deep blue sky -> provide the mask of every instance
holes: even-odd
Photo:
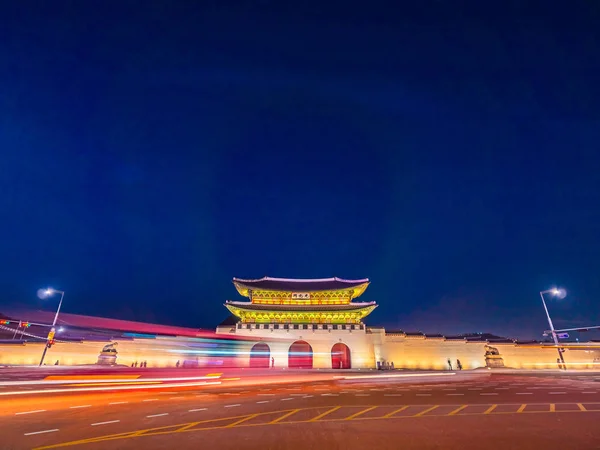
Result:
[[[231,277],[369,277],[373,283],[362,298],[380,303],[367,324],[430,332],[490,331],[510,336],[537,337],[547,327],[537,292],[555,284],[567,287],[570,296],[549,306],[560,326],[600,323],[600,6],[595,2],[572,2],[566,10],[550,9],[553,3],[505,2],[416,2],[421,7],[357,2],[291,7],[289,2],[194,2],[3,2],[0,7],[0,301],[42,306],[34,292],[47,284],[66,290],[64,311],[211,328],[227,316],[223,301],[238,298]]]

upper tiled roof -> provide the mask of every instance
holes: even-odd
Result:
[[[235,283],[251,289],[256,289],[292,292],[312,292],[336,290],[348,289],[370,283],[368,279],[348,280],[335,277],[331,278],[315,279],[294,279],[280,278],[264,277],[260,279],[244,279],[234,278],[233,281]]]

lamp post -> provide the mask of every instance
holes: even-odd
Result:
[[[57,290],[52,288],[45,289],[38,289],[38,298],[45,299],[54,295],[55,294],[60,294],[61,296],[57,309],[57,310],[52,323],[52,327],[47,337],[46,342],[39,365],[41,367],[43,364],[47,350],[49,347],[50,341],[53,336],[54,332],[54,328],[56,324],[61,307],[64,296],[64,291]]]
[[[566,290],[554,288],[549,290],[541,291],[540,294],[549,325],[553,340],[557,348],[558,353],[560,362],[562,367],[566,369],[563,353],[560,349],[556,331],[555,330],[544,298],[544,294],[551,294],[557,298],[561,299],[566,297]]]

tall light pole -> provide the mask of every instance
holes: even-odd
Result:
[[[54,337],[55,327],[59,314],[64,296],[64,291],[57,290],[52,288],[48,288],[46,289],[39,289],[37,293],[39,298],[45,299],[54,295],[55,294],[60,294],[61,296],[57,309],[56,313],[53,320],[51,329],[47,337],[46,341],[40,362],[39,366],[41,367],[43,364],[47,350],[50,345],[50,340]]]
[[[561,299],[566,297],[566,290],[554,288],[549,290],[541,291],[540,294],[549,325],[553,340],[557,348],[558,353],[560,362],[562,367],[566,369],[563,353],[560,349],[556,331],[555,330],[544,298],[544,294],[551,294],[557,298]]]

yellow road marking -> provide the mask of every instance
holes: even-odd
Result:
[[[413,417],[417,417],[422,416],[435,409],[439,407],[439,405],[435,405],[431,407],[412,416]]]
[[[549,412],[554,412],[556,411],[555,406],[555,404],[550,404],[549,407],[550,405],[549,410]]]
[[[232,423],[225,426],[225,428],[229,428],[234,427],[242,423],[252,419],[258,416],[260,414],[256,413],[258,414],[252,414],[246,417]],[[294,410],[292,413],[295,412]]]
[[[317,410],[323,407],[315,407],[289,410],[275,411],[232,417],[224,417],[195,422],[139,430],[89,438],[75,441],[59,443],[36,448],[36,450],[43,450],[87,444],[147,436],[164,435],[182,432],[192,432],[224,429],[236,426],[247,427],[274,425],[283,425],[293,423],[305,423],[314,422],[343,407],[344,406],[336,406],[312,419],[293,422],[281,422],[286,418],[299,411]],[[362,418],[358,420],[373,420],[394,418],[399,419],[408,419],[418,417],[429,417],[425,415],[441,405],[435,405],[414,415],[398,416],[394,415],[414,405],[406,405],[381,417],[374,417]],[[484,412],[464,413],[470,416],[487,414],[502,415],[519,413],[525,410],[528,404],[522,404],[517,411],[497,412],[492,413],[497,405],[492,405]],[[244,423],[255,417],[275,414],[273,413],[286,413],[271,422],[259,423]],[[577,403],[579,410],[555,411],[559,413],[576,412],[596,412],[600,410],[588,410],[582,403]],[[359,412],[359,416],[370,410],[383,405],[367,407]],[[545,411],[529,411],[529,413],[537,413],[544,414],[551,413],[550,409]],[[327,421],[342,421],[348,418],[336,418]],[[223,424],[217,422],[236,420],[236,422]],[[428,416],[439,417],[450,415],[432,414]],[[196,425],[205,425],[204,427],[194,428]],[[461,405],[466,407],[470,405]]]
[[[319,415],[314,418],[309,420],[309,422],[313,422],[321,419],[331,413],[341,408],[341,406],[337,406]]]
[[[349,416],[344,419],[345,420],[351,420],[361,415],[374,409],[378,407],[379,406],[374,406],[367,408]]]
[[[281,416],[270,422],[268,423],[271,424],[275,424],[280,422],[293,414],[301,410],[299,409],[295,409]]]
[[[406,405],[389,413],[383,416],[383,418],[389,418],[402,411],[406,410],[411,405]]]
[[[449,416],[454,415],[455,415],[461,411],[468,407],[468,405],[462,405],[448,414]]]
[[[238,378],[223,378],[222,381],[233,381],[240,380],[239,376]]]
[[[181,427],[174,431],[175,432],[181,432],[200,424],[200,422],[191,422],[193,423],[189,423]]]
[[[498,405],[496,404],[492,405],[482,414],[489,414],[493,411],[495,410]]]

